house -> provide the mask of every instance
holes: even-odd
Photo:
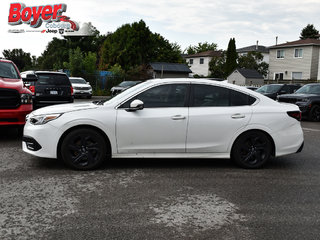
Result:
[[[320,80],[319,50],[320,52],[320,40],[316,39],[302,39],[304,40],[299,40],[285,43],[269,47],[270,52],[269,67],[269,80]]]
[[[218,51],[211,50],[207,51],[194,54],[184,56],[184,57],[186,60],[186,61],[190,67],[191,70],[194,75],[204,76],[206,77],[210,75],[209,67],[209,63],[213,57],[221,57],[222,53],[222,51]]]
[[[154,78],[188,78],[190,73],[192,72],[186,64],[174,63],[158,62],[154,62],[149,64],[148,69],[149,74]]]
[[[234,84],[242,86],[253,86],[251,85],[257,86],[261,86],[264,84],[264,80],[263,75],[256,71],[257,70],[249,69],[235,69],[227,78],[228,83]]]
[[[237,49],[236,50],[239,56],[247,55],[250,52],[257,52],[261,53],[263,57],[263,61],[269,64],[269,48],[261,45],[258,45],[258,41],[257,40],[257,44]]]

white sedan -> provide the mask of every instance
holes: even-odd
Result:
[[[85,104],[68,104],[48,107],[39,109],[28,115],[26,124],[24,128],[23,149],[26,153],[45,158],[60,158],[72,168],[84,170],[98,168],[107,158],[230,158],[241,167],[248,168],[258,168],[262,166],[271,158],[299,152],[302,150],[304,140],[300,122],[301,113],[296,105],[278,103],[260,94],[239,86],[203,79],[156,79],[144,82],[121,93],[108,101],[101,101]]]

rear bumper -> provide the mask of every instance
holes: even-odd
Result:
[[[25,123],[25,119],[26,115],[30,113],[33,109],[32,104],[27,104],[23,105],[19,105],[21,106],[15,109],[0,109],[0,126],[3,125],[24,125]]]
[[[303,142],[299,149],[298,149],[296,153],[300,153],[303,149],[304,145],[304,142]]]

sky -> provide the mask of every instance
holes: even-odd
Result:
[[[114,31],[123,24],[130,23],[143,19],[152,32],[157,32],[170,41],[178,43],[183,51],[190,45],[196,45],[200,42],[216,43],[219,49],[226,49],[230,38],[235,38],[237,48],[255,45],[258,40],[260,45],[269,46],[275,45],[277,35],[279,44],[299,39],[300,32],[308,23],[313,24],[320,31],[320,0],[314,0],[196,0],[158,0],[154,1],[146,0],[47,0],[24,0],[16,1],[0,0],[0,57],[4,49],[21,48],[32,55],[40,56],[45,49],[49,41],[54,37],[60,37],[60,34],[49,33],[43,34],[38,32],[26,33],[9,33],[8,29],[18,29],[33,30],[28,24],[9,26],[8,21],[10,3],[19,2],[29,6],[52,5],[62,3],[68,5],[65,14],[73,20],[81,23],[90,22],[103,34]],[[46,29],[44,23],[37,29]]]

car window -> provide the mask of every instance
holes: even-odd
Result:
[[[229,106],[229,89],[215,86],[203,85],[194,85],[193,88],[193,97],[192,106],[196,107],[217,106]]]
[[[290,93],[291,91],[291,86],[287,85],[283,86],[283,88],[281,89],[281,93],[282,91],[286,93]]]
[[[19,79],[19,75],[16,70],[16,69],[12,63],[8,62],[0,62],[0,77],[4,78],[15,79]]]
[[[213,107],[234,106],[239,106],[250,105],[254,103],[256,99],[250,96],[240,92],[226,88],[222,87],[196,84],[197,85],[193,85],[193,93],[191,102],[190,106],[195,107]]]
[[[119,108],[128,108],[131,102],[135,99],[141,100],[144,104],[144,108],[149,108],[172,107],[184,107],[185,105],[187,94],[188,84],[167,84],[165,85],[157,86],[147,90],[138,95],[132,99],[129,100]]]
[[[236,91],[232,90],[228,90],[230,91],[230,106],[240,106],[251,105],[257,100],[253,97],[252,97],[249,95]]]
[[[36,85],[71,85],[71,84],[68,77],[66,75],[60,74],[37,74],[38,76],[38,81],[36,81]]]

